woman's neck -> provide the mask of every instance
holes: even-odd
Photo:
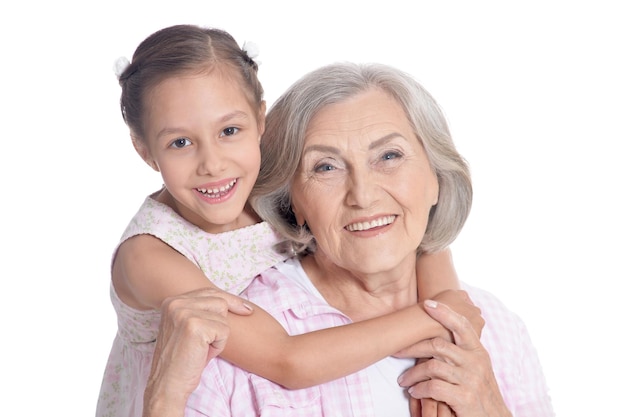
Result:
[[[360,274],[337,266],[321,253],[317,252],[316,254],[307,256],[302,259],[304,269],[314,285],[330,305],[341,311],[354,321],[359,321],[380,316],[417,303],[417,283],[415,257],[391,271],[380,272],[375,274]]]

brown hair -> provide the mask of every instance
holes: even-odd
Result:
[[[186,73],[201,73],[218,67],[232,69],[241,82],[253,108],[259,109],[263,100],[263,89],[257,77],[258,65],[238,45],[234,38],[228,33],[219,29],[205,28],[194,25],[175,25],[157,31],[142,41],[135,51],[131,62],[119,76],[119,83],[122,88],[120,104],[123,117],[133,136],[144,139],[143,112],[144,98],[151,89],[166,78]]]

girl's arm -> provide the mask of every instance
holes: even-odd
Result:
[[[353,373],[418,341],[438,336],[449,338],[447,330],[427,314],[421,305],[416,305],[385,316],[352,324],[290,337],[281,325],[270,315],[257,306],[251,315],[243,317],[236,314],[228,314],[230,333],[226,347],[221,356],[242,368],[289,388],[304,388],[332,380]],[[196,265],[161,241],[150,236],[137,236],[127,241],[121,246],[113,268],[114,285],[121,299],[131,306],[138,308],[159,308],[164,299],[201,288],[215,287]],[[447,292],[442,300],[467,317],[475,316],[477,309],[452,292]]]
[[[292,389],[309,387],[356,372],[416,342],[439,336],[450,339],[449,333],[433,321],[420,304],[380,317],[343,326],[292,336],[283,337],[282,330],[274,336],[280,338],[270,341],[267,336],[272,332],[263,330],[263,326],[276,324],[270,315],[257,306],[252,316],[245,317],[230,315],[231,331],[228,342],[221,356],[240,367]],[[479,310],[466,301],[465,295],[447,290],[456,290],[460,287],[449,248],[436,253],[420,255],[417,262],[418,288],[421,301],[428,299],[450,300],[459,313],[466,315],[477,326],[483,325]],[[252,349],[261,349],[253,355],[248,354]],[[260,363],[255,361],[263,357]]]
[[[453,264],[451,250],[447,248],[443,250],[432,254],[426,253],[420,255],[417,261],[418,295],[420,301],[424,301],[428,299],[434,299],[437,294],[449,289],[460,289],[460,284]],[[423,417],[435,417],[439,415],[453,415],[448,405],[429,398],[424,398],[420,400],[410,397],[410,402],[413,409],[418,408],[421,410],[419,415]],[[438,413],[438,409],[443,412]],[[419,401],[419,407],[416,406]]]
[[[460,284],[453,263],[451,250],[447,248],[435,253],[425,253],[420,255],[417,260],[418,294],[420,301],[433,298],[442,292],[448,290],[460,290]]]

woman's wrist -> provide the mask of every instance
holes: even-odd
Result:
[[[144,394],[144,405],[142,417],[183,417],[184,411],[189,393],[180,391],[177,386],[167,388],[161,381],[149,381]]]

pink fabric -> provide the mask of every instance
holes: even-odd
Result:
[[[287,390],[268,380],[249,373],[219,358],[209,363],[202,376],[200,384],[188,400],[185,417],[209,416],[213,417],[226,416],[240,417],[261,416],[265,417],[282,416],[357,416],[362,417],[375,416],[366,371],[361,371],[343,378],[311,388],[296,390]],[[482,311],[487,323],[481,339],[491,355],[495,372],[506,402],[516,417],[548,417],[554,415],[539,362],[522,321],[492,295],[476,288],[465,286],[469,294]],[[296,334],[349,323],[348,318],[305,289],[291,278],[272,268],[261,274],[242,294],[268,311],[292,334]],[[295,262],[299,273],[303,273],[299,263]]]
[[[490,354],[495,375],[506,403],[515,417],[549,417],[555,415],[548,392],[548,388],[536,350],[533,346],[525,324],[516,314],[512,312],[498,299],[487,291],[464,284],[462,285],[476,305],[480,307],[486,324],[481,335],[481,341]]]

